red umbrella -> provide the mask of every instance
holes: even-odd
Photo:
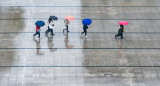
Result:
[[[128,25],[128,22],[124,21],[120,21],[119,24],[122,25]]]
[[[69,15],[64,18],[68,20],[71,21],[69,20],[74,20],[75,18],[73,16]]]

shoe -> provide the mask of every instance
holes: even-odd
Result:
[[[84,36],[87,38],[89,36]]]
[[[69,32],[68,30],[67,32]]]
[[[56,34],[52,34],[50,35],[54,35]]]
[[[120,38],[123,39],[123,37]]]
[[[63,32],[64,34],[64,30],[63,28]]]
[[[117,39],[117,35],[115,35],[116,40]]]
[[[33,37],[34,38],[35,38],[34,34]]]
[[[37,37],[40,39],[41,39],[41,37]]]

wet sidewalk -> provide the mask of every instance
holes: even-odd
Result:
[[[160,0],[154,0],[151,1],[147,0],[74,0],[0,0],[0,63],[0,86],[159,86],[160,82],[159,78],[160,72],[160,46],[160,31],[159,27],[160,15]],[[55,36],[47,35],[44,33],[47,29],[47,22],[50,15],[56,16],[60,19],[54,22],[54,32]],[[129,25],[125,26],[124,39],[115,39],[114,37],[119,28],[118,22],[123,20],[129,22]],[[33,35],[35,32],[35,23],[37,20],[41,20],[45,21],[46,25],[41,28],[41,40],[37,37],[33,40]],[[83,30],[82,20],[85,18],[91,18],[93,23],[89,26],[88,33],[87,39],[80,35]],[[65,26],[63,21],[66,15],[73,15],[76,19],[69,24],[69,34],[63,34],[63,30]]]

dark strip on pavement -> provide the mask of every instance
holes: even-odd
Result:
[[[70,68],[75,67],[103,67],[101,68],[106,67],[115,67],[116,68],[121,67],[125,67],[134,68],[138,68],[136,67],[143,68],[141,67],[146,68],[151,67],[152,68],[156,67],[159,68],[160,66],[0,66],[0,68],[11,67],[72,67]]]
[[[63,7],[68,8],[68,7],[75,8],[79,8],[92,7],[160,7],[160,6],[92,6],[94,5],[90,6],[92,5],[88,6],[17,6],[15,5],[11,6],[7,5],[9,6],[5,5],[7,6],[0,6],[1,7],[19,7],[28,8],[37,7],[35,8],[42,7],[53,7],[57,8],[55,7],[59,8]]]
[[[160,32],[125,32],[125,34],[160,34]],[[24,33],[22,34],[32,33],[36,33],[34,32],[0,32],[0,34],[17,34]],[[117,34],[117,32],[89,32],[87,33],[96,34]],[[69,32],[73,34],[78,34],[82,32]],[[60,34],[64,32],[55,32],[53,33],[57,33]],[[46,32],[42,32],[40,33],[44,33]]]
[[[9,50],[19,49],[23,50],[24,49],[33,49],[31,50],[40,49],[45,49],[43,50],[48,49],[71,49],[69,50],[74,49],[78,49],[76,50],[80,49],[89,50],[94,50],[92,49],[97,50],[108,50],[121,49],[132,50],[136,49],[135,50],[139,49],[144,50],[146,49],[147,51],[147,49],[152,50],[156,49],[159,50],[160,48],[0,48],[0,50],[6,50],[11,49]]]

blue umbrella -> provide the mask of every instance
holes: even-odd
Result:
[[[38,21],[34,24],[39,27],[46,25],[45,24],[45,22],[43,21]]]
[[[86,19],[85,19],[81,22],[85,25],[90,25],[92,22],[92,20],[88,18]]]

